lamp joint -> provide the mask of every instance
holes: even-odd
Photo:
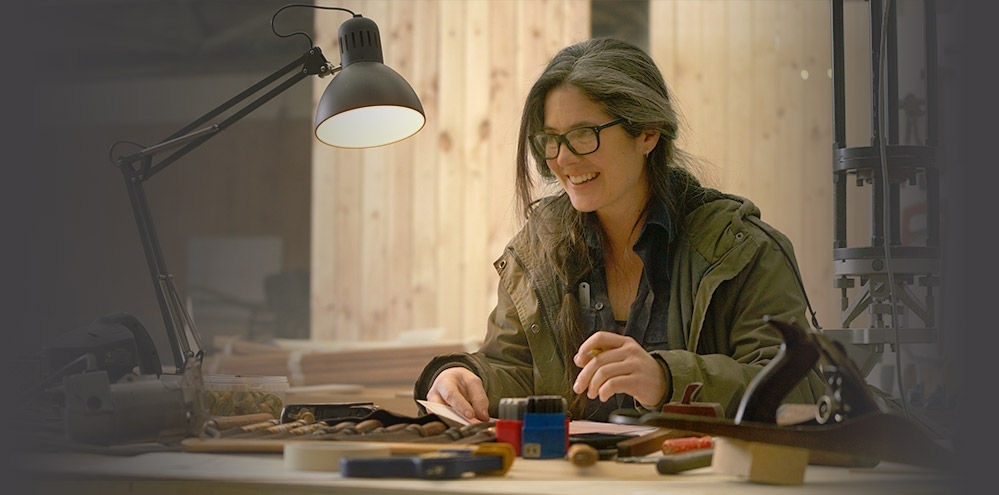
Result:
[[[303,74],[325,76],[333,72],[332,66],[323,54],[321,48],[314,46],[308,51],[304,57],[304,62],[302,70]]]

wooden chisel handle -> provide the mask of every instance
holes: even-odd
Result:
[[[690,432],[664,428],[660,428],[652,432],[641,435],[637,437],[621,441],[616,444],[618,451],[618,457],[640,457],[655,452],[661,452],[663,443],[666,439],[693,436]]]

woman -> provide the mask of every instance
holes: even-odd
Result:
[[[489,319],[486,338],[478,352],[437,357],[426,366],[415,386],[415,398],[448,404],[466,417],[484,420],[496,416],[500,398],[555,394],[567,397],[573,419],[605,420],[614,409],[657,410],[668,401],[679,400],[689,383],[702,383],[697,401],[720,403],[731,418],[749,381],[779,351],[781,336],[763,321],[764,315],[804,323],[806,301],[789,240],[759,219],[759,210],[749,201],[702,187],[683,165],[690,160],[675,147],[678,119],[662,76],[652,59],[639,48],[616,40],[600,39],[569,46],[557,54],[531,89],[524,106],[519,136],[516,186],[525,224],[494,264],[500,275],[498,302]],[[824,384],[815,371],[787,396],[787,401],[814,403]],[[535,199],[531,165],[546,183],[557,183],[561,190],[553,196]]]

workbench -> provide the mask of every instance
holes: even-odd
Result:
[[[450,493],[540,495],[559,493],[614,495],[663,493],[674,495],[772,494],[781,492],[799,494],[952,494],[954,479],[943,474],[895,464],[881,464],[871,469],[813,466],[807,468],[803,486],[779,486],[750,483],[729,475],[716,474],[708,467],[673,475],[660,475],[653,464],[622,463],[614,461],[600,461],[589,467],[578,467],[563,459],[518,459],[504,476],[475,476],[454,480],[381,479],[345,478],[336,473],[286,470],[281,454],[226,454],[179,452],[153,452],[129,456],[100,455],[89,453],[54,453],[19,456],[14,465],[30,490],[17,493],[94,495],[140,494],[144,495],[177,494],[191,495],[282,494],[446,494]]]
[[[731,475],[715,473],[709,466],[675,475],[658,474],[655,463],[638,464],[605,460],[588,467],[578,467],[563,459],[516,459],[505,476],[477,475],[455,480],[383,479],[347,478],[337,473],[287,470],[281,453],[225,453],[181,451],[180,447],[139,449],[67,449],[47,448],[8,452],[6,469],[13,469],[14,479],[6,480],[7,493],[95,495],[156,495],[179,494],[187,495],[342,494],[439,494],[462,493],[498,495],[550,495],[559,493],[611,495],[652,494],[686,495],[767,494],[775,493],[872,495],[913,493],[925,495],[952,494],[957,480],[954,475],[900,464],[882,463],[872,468],[854,468],[808,465],[803,485],[781,486],[751,483]],[[288,403],[302,403],[371,400],[388,409],[403,414],[417,414],[410,389],[397,387],[331,387],[299,387],[287,395]]]

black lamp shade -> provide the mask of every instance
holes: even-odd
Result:
[[[425,124],[424,110],[416,93],[401,75],[382,63],[382,54],[378,29],[374,22],[358,15],[342,24],[339,33],[342,69],[326,88],[318,104],[315,119],[315,134],[320,141],[333,146],[348,148],[361,148],[378,146],[400,141],[418,132]]]

